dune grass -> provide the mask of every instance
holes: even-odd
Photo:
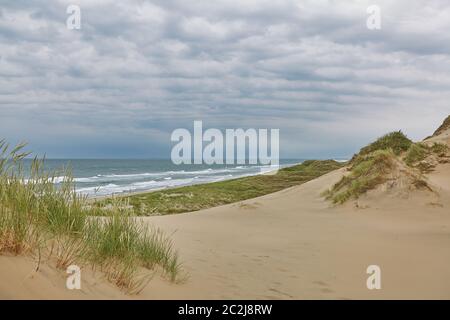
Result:
[[[385,176],[390,171],[393,166],[395,155],[391,149],[385,150],[376,150],[359,158],[358,162],[352,166],[350,174],[344,177],[329,190],[325,191],[323,195],[334,203],[341,204],[352,198],[356,199],[361,195],[377,186],[385,181]]]
[[[408,166],[416,168],[425,173],[429,172],[433,170],[435,166],[433,163],[433,158],[439,160],[446,157],[449,149],[447,145],[442,143],[438,143],[434,142],[431,146],[427,144],[423,143],[413,143],[409,148],[405,154],[403,160]]]
[[[353,163],[359,159],[375,151],[380,150],[386,150],[390,149],[395,155],[399,155],[404,152],[408,150],[413,143],[409,138],[400,131],[394,131],[383,136],[379,138],[365,147],[360,150],[358,154],[354,155],[350,163]]]
[[[363,194],[386,181],[386,175],[393,169],[395,158],[407,152],[409,161],[413,161],[418,158],[422,157],[422,146],[414,144],[409,138],[400,131],[394,131],[379,138],[362,149],[352,157],[349,168],[350,174],[344,177],[328,190],[323,193],[324,197],[336,204],[342,204],[351,198],[356,199]]]
[[[176,281],[181,268],[177,252],[174,251],[171,241],[157,229],[150,229],[141,221],[134,217],[132,211],[126,210],[119,200],[115,200],[107,211],[90,205],[86,198],[76,193],[74,184],[69,171],[46,173],[43,168],[44,160],[34,159],[29,170],[29,177],[25,179],[23,159],[30,154],[23,152],[24,144],[11,148],[4,141],[0,141],[0,254],[25,255],[45,252],[50,260],[54,260],[56,267],[63,269],[72,264],[87,265],[101,269],[112,282],[129,292],[136,291],[143,282],[136,279],[140,268],[151,269],[160,268],[172,281]],[[54,185],[55,177],[61,175],[68,177],[58,186]],[[99,209],[104,218],[92,218],[99,215]]]
[[[259,175],[212,183],[189,186],[121,197],[119,198],[125,203],[130,206],[135,213],[139,215],[157,215],[172,214],[195,211],[212,207],[236,202],[260,196],[271,193],[296,185],[309,181],[329,172],[342,167],[344,164],[331,160],[309,160],[301,164],[279,170],[277,174],[271,175]],[[114,200],[109,199],[97,202],[98,207],[106,206]]]
[[[448,154],[449,150],[449,148],[446,144],[434,142],[430,149],[433,153],[439,157],[444,157]]]
[[[413,143],[409,148],[406,153],[404,159],[405,163],[410,166],[412,166],[418,162],[422,161],[423,160],[428,156],[429,152],[429,148],[425,144],[419,143]]]
[[[402,162],[410,167],[419,169],[422,173],[430,170],[431,165],[424,162],[424,160],[433,155],[440,157],[445,157],[448,151],[448,147],[444,144],[436,143],[430,146],[424,143],[414,143],[400,131],[396,131],[385,135],[361,149],[359,153],[355,154],[349,163],[349,168],[350,173],[329,189],[322,194],[334,203],[339,204],[345,203],[348,199],[356,199],[363,194],[383,183],[387,180],[387,177],[394,167],[396,161]],[[418,178],[414,181],[414,185],[419,188],[424,187],[430,188],[422,178]]]

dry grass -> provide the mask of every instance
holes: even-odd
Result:
[[[394,164],[395,155],[392,150],[378,150],[360,157],[357,163],[352,166],[350,174],[344,177],[329,190],[323,194],[327,199],[331,200],[335,203],[341,204],[352,198],[356,199],[361,195],[381,184],[386,181],[386,174],[388,174],[392,168]]]

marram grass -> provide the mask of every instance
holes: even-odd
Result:
[[[421,146],[416,145],[405,135],[400,131],[394,131],[383,136],[361,149],[358,153],[353,156],[349,163],[349,175],[345,176],[328,190],[321,194],[336,204],[342,204],[351,199],[357,199],[368,191],[373,189],[386,181],[386,176],[392,169],[397,158],[409,150],[412,152],[409,158],[417,158],[421,157]]]
[[[140,269],[161,270],[172,282],[178,279],[181,268],[177,252],[173,249],[172,242],[160,230],[148,228],[143,221],[139,221],[120,203],[113,202],[108,210],[100,209],[89,204],[86,197],[77,194],[70,172],[60,172],[46,173],[43,168],[44,160],[34,159],[29,170],[29,177],[25,178],[24,158],[30,155],[23,151],[25,143],[11,149],[5,141],[0,140],[0,254],[10,254],[17,255],[43,253],[47,254],[49,259],[55,262],[56,267],[63,269],[72,264],[89,265],[104,272],[109,280],[129,292],[137,292],[146,282],[139,275]],[[54,183],[56,175],[63,175],[67,177],[58,187]],[[99,210],[104,217],[100,218],[92,217],[100,215]]]
[[[396,161],[401,162],[414,169],[418,169],[421,173],[430,171],[434,166],[424,161],[431,157],[446,158],[449,149],[447,145],[440,143],[434,143],[432,146],[425,143],[414,143],[409,139],[400,131],[395,131],[381,137],[367,146],[361,149],[359,153],[354,155],[349,164],[349,174],[345,176],[328,190],[321,194],[336,204],[342,204],[351,199],[357,199],[368,191],[374,189],[379,185],[387,181],[387,176],[395,166]],[[422,179],[418,179],[413,183],[417,187],[425,187],[429,188],[426,182]]]
[[[334,203],[341,204],[352,198],[356,199],[361,195],[374,188],[385,181],[385,176],[393,166],[395,155],[391,149],[386,150],[377,150],[358,158],[358,162],[351,167],[351,171],[349,175],[345,176],[330,189],[324,192],[323,195]]]

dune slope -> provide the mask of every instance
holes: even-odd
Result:
[[[187,284],[174,288],[167,288],[159,293],[161,297],[194,298],[325,298],[329,299],[358,298],[450,298],[450,219],[448,194],[442,197],[439,205],[435,205],[426,198],[390,199],[367,201],[364,208],[356,208],[351,204],[331,208],[318,196],[324,188],[337,180],[343,173],[339,170],[304,185],[244,203],[211,209],[201,213],[167,217],[149,218],[150,221],[174,233],[175,242],[182,250],[183,259],[191,277]],[[382,291],[369,291],[366,286],[366,268],[373,264],[380,265],[382,272]],[[157,296],[150,287],[143,293],[153,297]]]

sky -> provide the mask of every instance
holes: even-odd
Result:
[[[401,130],[413,139],[418,140],[430,135],[450,112],[450,2],[446,0],[347,1],[319,0],[215,0],[209,1],[165,0],[157,1],[129,0],[0,0],[0,137],[12,143],[27,141],[31,150],[51,158],[169,158],[173,143],[169,140],[173,130],[179,128],[193,129],[193,120],[202,120],[204,128],[232,129],[237,128],[274,128],[280,130],[280,153],[282,158],[346,158],[377,137],[392,130]],[[67,29],[67,7],[71,4],[79,5],[81,12],[81,29]],[[369,5],[380,7],[381,29],[368,29]]]

